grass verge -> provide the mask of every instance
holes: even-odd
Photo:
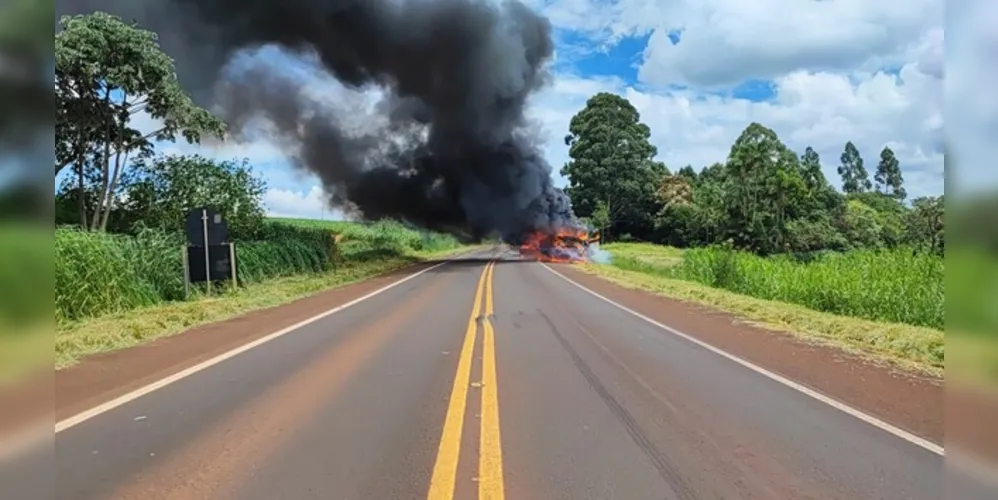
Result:
[[[476,248],[474,246],[369,260],[349,262],[330,272],[291,276],[249,285],[224,295],[202,298],[198,300],[162,303],[114,314],[58,324],[55,341],[55,369],[70,367],[85,356],[126,348],[156,339],[181,333],[196,326],[225,320],[254,310],[286,304],[321,291],[357,282],[384,273],[400,269],[423,260],[445,257]]]
[[[755,298],[685,280],[674,279],[621,269],[611,265],[579,264],[580,269],[627,288],[643,290],[674,299],[708,305],[743,318],[752,324],[768,329],[785,332],[807,342],[832,346],[873,361],[883,363],[906,370],[937,377],[942,377],[944,365],[944,336],[941,330],[894,323],[885,323],[824,313],[797,305]]]

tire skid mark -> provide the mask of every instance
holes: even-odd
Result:
[[[538,313],[548,325],[553,335],[570,357],[574,365],[589,385],[624,426],[628,434],[636,444],[649,459],[660,475],[680,500],[692,500],[698,497],[682,477],[680,473],[672,467],[666,455],[656,448],[654,444],[647,436],[635,418],[616,400],[591,369],[565,338],[561,331],[543,310],[537,309]]]

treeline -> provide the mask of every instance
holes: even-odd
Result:
[[[590,98],[585,108],[572,118],[566,142],[571,160],[562,169],[570,184],[567,189],[577,214],[603,230],[605,239],[638,240],[691,248],[725,243],[761,255],[911,246],[914,250],[942,254],[944,249],[944,196],[917,198],[908,203],[900,163],[891,149],[885,145],[871,174],[855,144],[847,142],[839,159],[840,191],[823,175],[820,156],[809,146],[801,155],[787,147],[772,130],[758,123],[750,123],[731,147],[726,161],[703,167],[699,172],[689,165],[673,171],[653,159],[657,151],[649,142],[650,129],[641,122],[637,111],[624,97],[603,92]]]

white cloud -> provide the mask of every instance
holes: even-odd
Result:
[[[704,0],[661,3],[638,0],[599,3],[592,0],[557,0],[544,7],[557,27],[579,29],[605,38],[653,31],[639,76],[647,83],[682,83],[690,85],[686,90],[669,90],[657,85],[627,86],[617,79],[594,80],[562,74],[552,88],[535,97],[533,115],[549,127],[547,154],[556,169],[568,158],[562,140],[571,117],[594,91],[603,90],[624,94],[636,107],[652,131],[652,141],[659,149],[659,158],[674,169],[690,164],[697,168],[724,160],[735,137],[753,120],[774,129],[784,142],[799,152],[812,145],[822,157],[825,173],[834,184],[841,182],[835,168],[845,142],[852,140],[860,149],[872,177],[881,149],[887,144],[898,153],[910,195],[939,194],[943,190],[942,131],[943,124],[942,103],[943,30],[940,24],[941,0],[866,2],[859,0],[762,0],[754,3],[735,0]],[[765,103],[705,93],[706,86],[733,84],[760,77],[772,79],[776,95]],[[684,29],[682,42],[674,46],[664,37],[672,29]],[[897,75],[879,70],[885,65],[900,69]]]
[[[158,143],[157,152],[168,155],[177,154],[198,154],[212,159],[223,160],[229,160],[246,158],[251,164],[257,165],[285,160],[285,154],[275,145],[266,141],[258,141],[251,143],[242,143],[230,140],[222,141],[209,137],[202,138],[201,144],[188,144],[181,136],[174,142]],[[150,133],[162,127],[160,121],[143,112],[139,112],[132,119],[132,126],[144,134]]]
[[[940,24],[945,9],[942,0],[678,0],[672,1],[636,0],[559,0],[538,2],[544,4],[542,10],[556,27],[587,33],[598,45],[611,44],[625,36],[650,34],[639,76],[645,83],[661,85],[679,84],[701,86],[735,85],[749,78],[769,79],[798,70],[849,72],[858,68],[873,69],[902,62],[910,45],[929,29]],[[681,32],[682,42],[674,45],[669,34]]]
[[[306,218],[315,219],[340,220],[344,219],[343,214],[338,211],[329,209],[325,202],[327,196],[320,187],[313,184],[308,191],[301,191],[281,189],[268,189],[262,199],[268,215],[278,217]]]

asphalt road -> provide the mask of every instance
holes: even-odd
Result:
[[[55,439],[56,499],[358,499],[686,499],[941,499],[943,458],[646,322],[578,288],[537,263],[469,258],[437,267],[387,291],[59,432]]]

